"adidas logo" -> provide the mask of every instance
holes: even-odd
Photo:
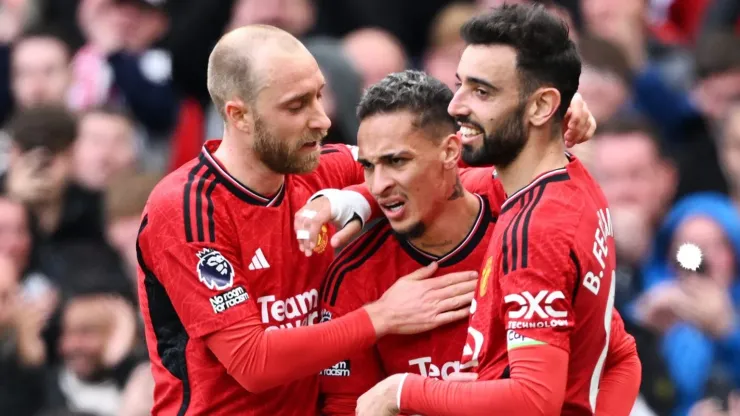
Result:
[[[262,248],[258,248],[255,253],[248,268],[250,270],[255,270],[266,269],[271,268],[265,257],[261,249]]]

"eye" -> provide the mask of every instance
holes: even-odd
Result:
[[[406,162],[406,159],[404,159],[395,157],[390,159],[390,165],[395,166],[400,166]]]
[[[459,81],[455,82],[454,86],[456,91],[460,89],[462,85],[463,84]]]
[[[475,94],[480,97],[484,97],[488,96],[488,92],[485,90],[481,88],[476,88],[475,90]]]

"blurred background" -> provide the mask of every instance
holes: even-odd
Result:
[[[353,112],[364,87],[405,68],[423,69],[453,87],[456,67],[463,45],[458,33],[461,23],[479,11],[498,5],[504,1],[389,0],[0,0],[0,345],[0,415],[75,415],[128,416],[149,414],[153,388],[135,296],[136,240],[140,216],[148,195],[159,178],[196,155],[204,139],[221,136],[222,123],[208,98],[205,66],[212,47],[224,32],[244,24],[265,23],[281,27],[304,41],[316,57],[328,81],[325,105],[333,123],[328,142],[353,143],[358,125]],[[601,184],[609,200],[619,263],[616,303],[637,343],[643,366],[643,386],[634,415],[740,416],[740,121],[740,0],[539,0],[569,22],[584,61],[580,90],[600,124],[595,139],[574,149]],[[675,265],[675,251],[688,241],[703,249],[703,267],[689,274]]]

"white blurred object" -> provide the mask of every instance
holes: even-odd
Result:
[[[643,396],[638,396],[635,404],[629,416],[658,416],[647,404],[642,397]]]

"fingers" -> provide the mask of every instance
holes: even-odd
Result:
[[[299,248],[306,256],[310,256],[316,246],[322,227],[331,220],[331,208],[329,202],[324,198],[319,198],[309,203],[296,213],[294,220],[294,228],[296,232]]]
[[[445,312],[437,315],[434,321],[435,327],[439,327],[450,323],[459,321],[464,319],[468,319],[470,312],[470,308],[466,308]]]
[[[400,278],[399,280],[423,280],[428,278],[432,276],[436,271],[438,267],[437,262],[433,262],[428,265]]]
[[[458,284],[464,282],[472,282],[474,291],[475,283],[477,281],[478,273],[474,271],[466,271],[464,272],[458,272],[452,273],[434,278],[429,280],[430,287],[433,289],[439,289]]]
[[[447,297],[443,300],[439,302],[438,306],[440,312],[459,310],[457,309],[469,307],[474,298],[475,292],[475,285],[473,285],[473,289],[467,290],[461,286],[459,290],[466,290],[464,293],[455,296]],[[445,291],[452,288],[446,288]]]
[[[361,222],[358,220],[353,220],[343,228],[335,233],[331,240],[331,246],[334,248],[338,248],[342,247],[350,242],[353,238],[359,234],[362,230]]]

